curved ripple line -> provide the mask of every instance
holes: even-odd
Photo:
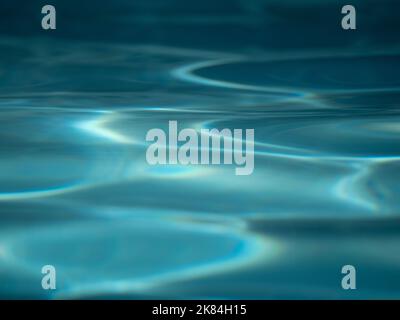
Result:
[[[204,68],[233,63],[239,62],[246,61],[245,59],[226,59],[222,60],[216,60],[196,62],[191,64],[182,66],[175,69],[171,72],[172,76],[180,80],[193,83],[210,86],[227,88],[231,89],[246,90],[264,92],[281,94],[290,95],[290,97],[303,97],[308,93],[302,92],[295,92],[292,90],[276,87],[266,87],[260,86],[248,85],[225,81],[219,80],[215,80],[203,77],[195,74],[195,72],[199,70]]]

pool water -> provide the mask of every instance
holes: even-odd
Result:
[[[104,298],[145,299],[323,299],[400,298],[400,76],[400,60],[398,4],[385,0],[377,7],[374,1],[352,1],[358,9],[358,30],[342,31],[339,1],[247,1],[243,0],[219,1],[96,1],[52,1],[57,10],[57,31],[40,30],[40,4],[6,0],[0,4],[0,11],[9,13],[0,20],[0,298],[71,299]],[[198,165],[150,166],[146,161],[146,132],[153,128],[167,128],[169,120],[177,120],[182,128],[255,129],[254,172],[249,176],[235,176],[232,166]],[[57,269],[57,290],[47,292],[41,288],[41,267],[50,264]],[[357,290],[346,291],[341,288],[342,265],[355,265],[357,272]]]

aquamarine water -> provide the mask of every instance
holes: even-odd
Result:
[[[7,0],[1,3],[0,36],[0,298],[66,298],[191,299],[198,298],[233,299],[317,299],[400,298],[400,124],[400,59],[398,5],[393,1],[351,1],[358,7],[358,31],[343,31],[340,27],[340,1],[158,1],[52,1],[57,9],[57,31],[40,30],[40,3]],[[255,128],[255,170],[251,176],[236,176],[231,166],[149,166],[146,161],[146,132],[152,128],[167,128],[169,120],[177,120],[182,128]],[[341,289],[341,268],[348,263],[357,268],[357,291],[346,291]],[[57,291],[45,291],[41,289],[42,265],[53,264],[57,270]]]

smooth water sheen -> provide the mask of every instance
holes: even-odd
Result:
[[[365,1],[352,1],[359,8],[357,32],[341,30],[339,1],[210,1],[115,0],[79,3],[75,1],[52,1],[57,9],[57,31],[40,30],[40,4],[5,1],[0,8],[8,13],[0,22],[0,298],[184,298],[273,299],[400,298],[400,86],[399,5],[388,1]],[[149,166],[146,161],[146,132],[153,128],[167,129],[169,120],[177,120],[181,128],[255,128],[255,170],[251,176],[235,176],[233,166]],[[357,291],[341,290],[341,268],[348,263],[357,267]],[[57,268],[57,291],[41,290],[41,268],[48,263]]]

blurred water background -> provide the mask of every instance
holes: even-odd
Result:
[[[357,9],[357,31],[341,30],[341,7],[349,2],[329,0],[224,0],[180,1],[176,0],[50,1],[57,8],[57,31],[41,30],[41,8],[46,1],[1,0],[0,11],[0,297],[47,299],[147,298],[188,299],[198,298],[231,299],[317,299],[400,298],[400,161],[400,90],[399,1],[350,0]],[[251,176],[235,176],[232,166],[148,166],[145,158],[147,129],[168,127],[168,120],[178,120],[180,128],[255,128],[255,170]],[[341,290],[341,268],[348,263],[357,267],[357,291]],[[41,268],[48,263],[57,268],[57,291],[41,290]]]

